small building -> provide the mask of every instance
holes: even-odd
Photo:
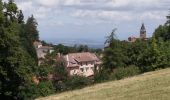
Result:
[[[134,42],[138,39],[137,38],[132,36],[133,37],[129,37],[128,40],[130,42]]]
[[[37,56],[39,60],[39,66],[40,64],[42,59],[45,59],[45,57],[48,53],[52,53],[54,51],[53,48],[54,47],[47,46],[43,46],[41,42],[36,41],[33,43],[36,50]]]
[[[46,58],[44,57],[48,54],[46,53],[52,53],[54,51],[53,48],[54,47],[47,46],[43,46],[41,42],[34,41],[36,42],[33,43],[37,53],[38,58]]]
[[[140,34],[139,38],[137,37],[133,37],[133,36],[128,38],[128,41],[131,42],[135,42],[137,39],[147,41],[145,40],[149,40],[148,39],[146,35],[146,29],[144,24],[143,22],[140,30]]]
[[[94,69],[95,65],[97,67],[101,64],[101,60],[93,53],[88,52],[84,52],[82,53],[70,53],[64,56],[64,60],[66,61],[66,66],[68,71],[70,75],[81,75],[86,77],[90,77],[94,75]]]

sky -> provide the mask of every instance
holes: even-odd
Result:
[[[116,35],[120,40],[127,40],[128,37],[131,36],[139,37],[139,31],[142,24],[144,22],[147,32],[147,36],[150,37],[154,31],[160,24],[164,24],[166,20],[166,15],[168,15],[170,7],[170,0],[15,0],[18,6],[23,12],[25,16],[25,20],[33,14],[37,21],[39,25],[38,26],[39,33],[42,40],[57,39],[61,38],[66,39],[88,39],[101,40],[108,36],[114,28],[117,28]]]

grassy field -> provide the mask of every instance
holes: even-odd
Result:
[[[170,100],[170,69],[164,69],[158,71],[146,73],[141,75],[130,78],[127,78],[119,81],[115,81],[103,83],[88,87],[78,90],[66,92],[60,94],[52,95],[48,97],[36,99],[39,100]]]

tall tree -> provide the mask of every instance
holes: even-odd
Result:
[[[165,24],[164,25],[160,25],[155,31],[153,34],[153,35],[157,40],[161,40],[168,41],[170,40],[170,14],[166,16],[167,20]]]
[[[115,33],[117,29],[115,28],[114,28],[109,36],[106,37],[105,45],[110,46],[112,45],[112,43],[116,38]]]
[[[29,62],[31,62],[30,57],[24,50],[22,45],[20,41],[20,32],[19,27],[20,29],[20,25],[18,22],[17,13],[18,15],[18,10],[16,4],[11,0],[3,6],[2,1],[0,0],[0,22],[1,20],[0,27],[0,88],[0,96],[3,98],[8,100],[9,99],[11,100],[16,99],[16,100],[20,99],[24,99],[24,98],[25,93],[20,94],[24,86],[29,83],[32,83],[32,74],[33,76],[32,69],[32,64]]]
[[[115,70],[115,68],[124,66],[124,62],[123,64],[124,58],[125,58],[123,53],[122,50],[121,45],[121,41],[117,40],[115,36],[115,33],[116,29],[113,29],[113,30],[109,36],[108,35],[106,42],[104,42],[109,44],[109,47],[104,50],[103,61],[103,67],[105,68],[102,68],[110,71],[113,71],[114,68]]]
[[[26,26],[26,31],[29,37],[29,38],[32,42],[37,41],[39,41],[39,33],[37,29],[38,24],[36,20],[33,15],[27,19]]]
[[[167,20],[166,24],[168,28],[168,32],[166,36],[167,39],[170,40],[170,12],[169,10],[169,15],[167,15]]]

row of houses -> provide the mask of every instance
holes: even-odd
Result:
[[[79,75],[87,77],[92,77],[94,75],[94,71],[95,67],[98,68],[98,67],[101,63],[101,61],[99,57],[94,53],[87,52],[84,52],[80,53],[70,53],[66,55],[61,55],[58,53],[59,54],[55,56],[60,58],[65,62],[67,70],[70,76],[71,75]],[[53,48],[54,47],[44,46],[43,46],[41,42],[36,42],[38,41],[34,42],[34,46],[36,50],[38,59],[39,59],[39,66],[42,62],[42,59],[46,59],[45,57],[48,53],[52,53],[54,51]]]

